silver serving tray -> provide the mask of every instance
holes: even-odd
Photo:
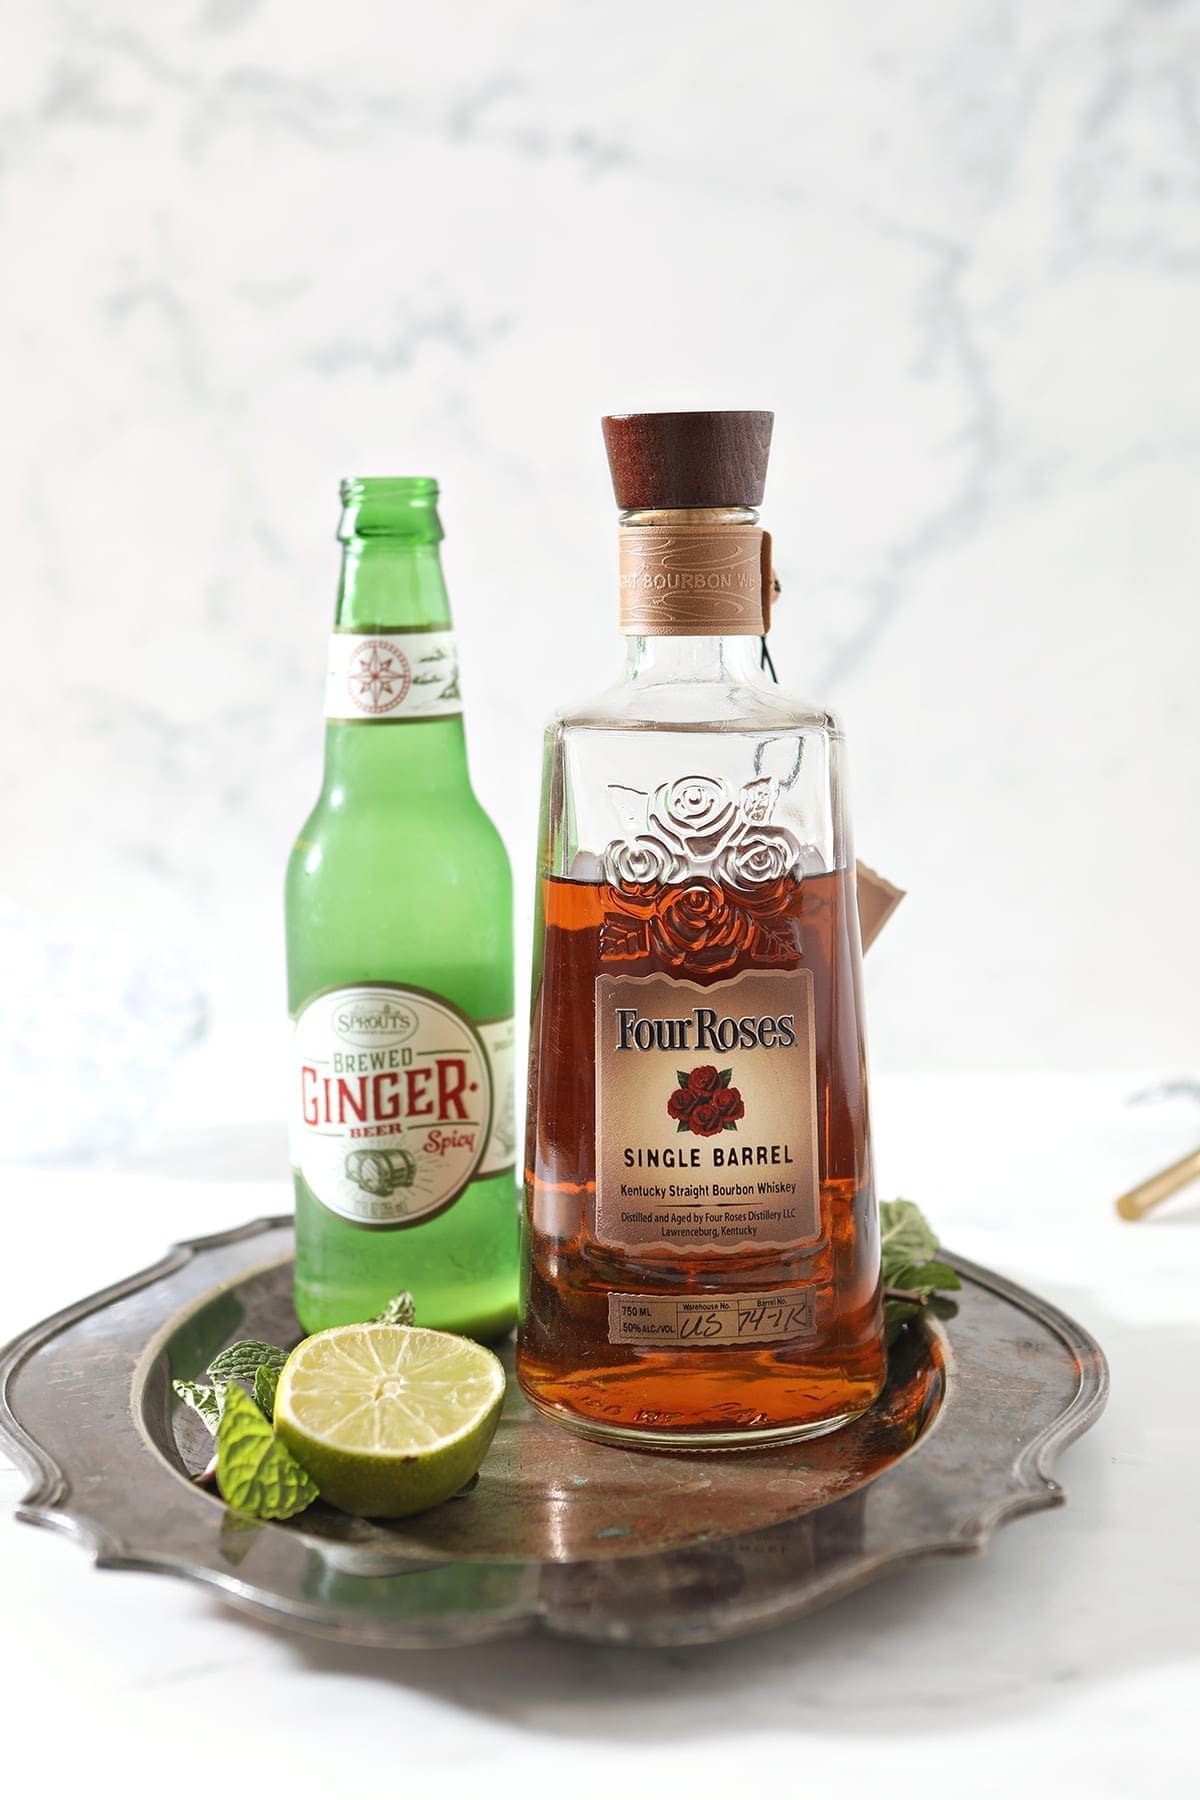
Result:
[[[743,1453],[655,1455],[594,1445],[535,1417],[512,1381],[499,1431],[475,1491],[416,1518],[387,1524],[352,1519],[320,1505],[285,1525],[245,1520],[189,1479],[209,1457],[208,1434],[172,1394],[171,1378],[198,1376],[222,1345],[246,1335],[285,1344],[301,1335],[291,1307],[291,1218],[274,1218],[177,1246],[160,1263],[48,1319],[0,1351],[0,1433],[32,1482],[17,1516],[74,1535],[100,1566],[164,1572],[202,1583],[260,1619],[352,1643],[403,1648],[462,1644],[540,1630],[598,1642],[655,1645],[718,1641],[772,1626],[826,1604],[883,1572],[930,1556],[981,1552],[998,1525],[1065,1500],[1052,1472],[1059,1452],[1098,1417],[1107,1395],[1107,1367],[1096,1341],[1057,1309],[985,1269],[951,1257],[965,1284],[950,1330],[906,1331],[893,1352],[887,1390],[869,1414],[837,1434],[802,1445]]]

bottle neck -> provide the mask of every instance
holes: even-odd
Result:
[[[385,536],[366,538],[354,537],[344,544],[334,630],[365,635],[450,628],[452,622],[438,544]]]
[[[627,638],[624,680],[648,687],[677,683],[753,685],[770,682],[761,666],[762,648],[760,638],[741,635],[729,635],[685,637],[648,635]]]
[[[620,520],[622,627],[627,639],[625,680],[646,687],[674,684],[753,685],[762,681],[763,583],[768,575],[757,511],[748,506],[680,509],[642,509],[623,511]]]
[[[327,700],[325,791],[335,807],[353,799],[427,804],[432,796],[469,787],[451,613],[440,557],[441,526],[437,515],[434,483],[371,482],[344,486],[345,509],[339,531],[343,552],[330,657],[334,711]],[[363,708],[361,716],[340,712],[349,680]],[[401,690],[392,680],[396,667],[401,669],[402,701],[395,709],[388,704]],[[382,645],[354,643],[375,638],[393,640]],[[454,699],[437,704],[449,692]]]

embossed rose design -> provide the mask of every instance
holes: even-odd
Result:
[[[744,827],[738,800],[724,780],[705,776],[686,776],[658,788],[648,806],[648,822],[651,828],[676,841],[691,861],[708,862],[717,857]]]
[[[792,832],[769,823],[780,793],[774,776],[760,776],[736,790],[723,778],[691,774],[659,786],[653,793],[612,783],[609,792],[626,834],[610,841],[601,858],[605,887],[600,949],[604,960],[637,960],[657,953],[668,966],[722,974],[742,956],[762,965],[784,965],[800,953],[800,927],[793,908],[796,885],[812,846],[802,846]]]
[[[751,939],[752,921],[742,909],[732,906],[715,881],[693,881],[666,894],[654,917],[653,928],[656,946],[665,961],[675,966],[686,964],[695,969],[718,971],[731,966]]]
[[[714,1136],[726,1130],[736,1130],[736,1122],[746,1114],[740,1090],[730,1085],[733,1072],[729,1069],[719,1071],[711,1065],[703,1065],[689,1072],[678,1071],[679,1084],[668,1097],[667,1114],[677,1122],[677,1131],[687,1131],[700,1136]]]
[[[720,875],[729,886],[741,893],[778,882],[793,869],[800,855],[800,843],[791,833],[781,827],[752,825],[725,852],[721,860]]]
[[[793,875],[783,875],[778,878],[737,891],[737,904],[757,918],[773,920],[782,920],[796,894],[796,881]]]
[[[631,839],[611,841],[604,853],[604,868],[610,884],[623,892],[678,881],[685,871],[678,853],[669,845],[652,835],[640,835]]]

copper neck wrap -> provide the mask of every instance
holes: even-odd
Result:
[[[620,528],[620,629],[625,636],[762,636],[768,628],[772,585],[770,536],[757,525],[748,508],[641,512],[622,521]]]

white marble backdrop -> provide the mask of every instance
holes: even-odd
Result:
[[[851,737],[860,852],[912,893],[871,958],[872,1046],[877,1067],[1186,1065],[1198,1051],[1197,551],[1200,547],[1200,3],[1168,0],[677,0],[472,0],[434,5],[314,0],[12,0],[0,10],[0,497],[6,654],[1,663],[4,999],[26,1105],[58,1083],[65,1024],[102,1072],[97,1020],[133,1018],[132,1068],[197,1028],[197,986],[233,1076],[274,1095],[283,993],[278,886],[288,845],[319,780],[322,659],[336,572],[336,482],[343,473],[430,472],[441,478],[477,787],[510,841],[522,901],[530,895],[540,717],[616,666],[613,511],[597,424],[601,411],[662,406],[773,406],[778,418],[767,509],[785,589],[774,645],[786,681],[842,710]]]

